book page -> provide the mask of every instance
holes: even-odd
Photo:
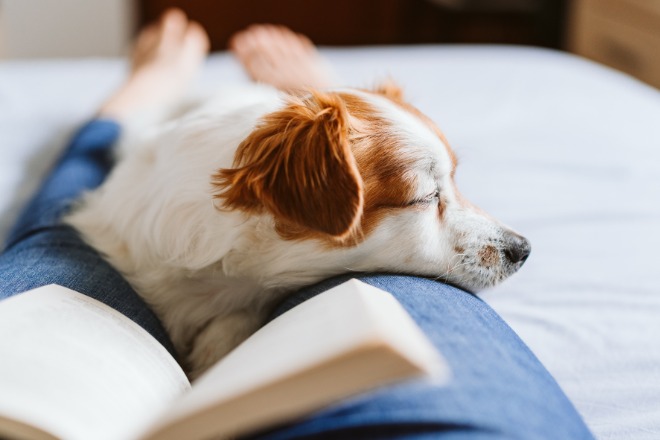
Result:
[[[399,380],[426,374],[428,380],[443,382],[449,378],[448,366],[412,319],[391,294],[356,280],[351,280],[305,302],[269,323],[224,358],[193,384],[192,390],[181,398],[143,438],[163,440],[217,438],[237,435],[307,414],[348,396]]]
[[[60,286],[50,285],[14,296],[0,303],[0,437],[18,436],[16,430],[29,433],[28,425],[37,428],[28,438],[42,438],[35,433],[40,430],[66,440],[113,440],[129,438],[156,414],[190,387],[186,376],[172,357],[155,339],[139,326],[113,309],[91,298]]]

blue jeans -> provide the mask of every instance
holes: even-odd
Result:
[[[387,274],[365,274],[336,277],[293,293],[274,313],[284,313],[307,299],[353,277],[392,293],[409,312],[450,364],[453,376],[449,385],[439,386],[420,380],[407,382],[353,398],[314,414],[303,420],[246,437],[257,439],[341,439],[591,439],[590,432],[570,402],[547,371],[519,338],[488,305],[475,296],[450,286],[424,278]],[[98,187],[112,167],[111,149],[121,129],[114,121],[93,120],[82,128],[24,212],[9,237],[5,251],[0,257],[0,299],[49,283],[57,283],[93,297],[120,311],[143,327],[173,353],[172,344],[158,319],[122,277],[92,249],[81,241],[74,230],[60,223],[60,217],[83,191]]]

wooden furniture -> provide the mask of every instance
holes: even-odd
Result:
[[[352,45],[429,43],[502,43],[536,45],[550,47],[561,47],[563,8],[565,0],[316,0],[140,0],[140,23],[149,22],[157,18],[165,8],[175,6],[185,10],[190,17],[202,23],[210,35],[213,50],[225,50],[229,38],[233,33],[253,23],[274,23],[283,24],[309,36],[316,44],[340,46]]]
[[[572,52],[592,59],[631,74],[656,87],[660,87],[660,0],[573,0],[570,14],[568,47]]]

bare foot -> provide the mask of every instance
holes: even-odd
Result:
[[[155,110],[168,104],[181,97],[201,67],[209,50],[209,38],[199,23],[189,20],[180,9],[170,9],[163,14],[159,22],[152,24],[141,31],[136,40],[131,58],[131,70],[128,78],[115,94],[108,99],[98,112],[100,116],[122,120],[142,111]]]
[[[230,47],[252,79],[272,85],[282,90],[293,90],[307,87],[324,88],[335,86],[336,82],[333,74],[319,54],[311,41],[304,35],[298,34],[283,26],[267,25],[253,25],[234,35],[230,42]]]

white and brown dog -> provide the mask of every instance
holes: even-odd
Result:
[[[193,376],[198,375],[257,329],[284,293],[342,272],[383,271],[438,277],[472,292],[495,284],[517,271],[531,252],[528,241],[492,219],[461,197],[453,181],[456,159],[441,131],[426,117],[402,100],[400,90],[391,84],[374,91],[343,89],[292,96],[258,85],[237,93],[238,98],[216,99],[163,127],[149,140],[125,150],[124,156],[103,187],[87,195],[78,210],[66,220],[71,224],[122,273],[158,314]]]

